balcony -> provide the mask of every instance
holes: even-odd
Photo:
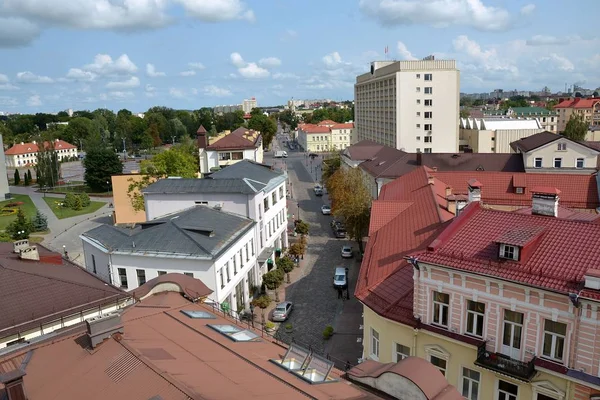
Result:
[[[527,362],[518,361],[499,353],[494,353],[486,351],[486,344],[485,342],[478,346],[477,357],[475,364],[479,366],[514,378],[528,383],[533,377],[535,373],[535,356],[531,361]]]

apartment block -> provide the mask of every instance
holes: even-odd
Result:
[[[379,61],[371,63],[371,72],[357,76],[355,87],[355,118],[356,140],[371,140],[381,144],[409,152],[433,153],[438,152],[454,152],[458,151],[459,101],[459,84],[460,74],[455,60],[435,60],[432,55],[422,60],[410,61]]]
[[[586,99],[580,98],[575,98],[573,99],[568,99],[561,102],[553,108],[558,111],[558,132],[560,133],[564,132],[566,125],[572,114],[577,113],[583,115],[585,121],[591,126],[600,126],[600,98],[590,98]]]

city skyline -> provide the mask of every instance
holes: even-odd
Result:
[[[600,11],[600,6],[591,0],[584,0],[576,7],[566,7],[559,1],[535,2],[530,0],[509,3],[498,0],[365,0],[295,3],[279,0],[261,2],[250,0],[142,0],[118,3],[105,0],[85,0],[74,6],[63,0],[47,0],[41,5],[33,0],[7,0],[0,7],[0,111],[29,113],[105,107],[116,110],[124,107],[139,113],[157,104],[185,110],[240,103],[255,96],[261,106],[284,104],[291,98],[330,98],[334,100],[352,100],[356,76],[369,71],[370,61],[387,59],[408,60],[434,55],[438,58],[456,59],[461,74],[460,91],[464,93],[488,92],[497,88],[539,91],[545,86],[556,92],[574,84],[592,88],[600,86],[600,38],[593,30],[594,9]],[[578,21],[566,28],[562,21]]]

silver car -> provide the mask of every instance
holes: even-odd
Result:
[[[277,305],[274,310],[272,316],[272,320],[276,322],[283,322],[287,320],[293,308],[293,303],[288,301],[286,301]]]
[[[343,246],[341,252],[342,259],[343,258],[351,258],[353,257],[353,253],[352,248],[351,246]]]
[[[321,207],[321,211],[323,215],[329,215],[331,214],[331,210],[330,206],[326,205],[324,205]]]

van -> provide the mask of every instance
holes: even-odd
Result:
[[[334,275],[333,284],[334,288],[340,288],[344,289],[347,288],[348,284],[346,272],[346,268],[344,267],[336,267]]]
[[[287,158],[288,156],[287,152],[285,151],[276,151],[274,155],[275,158]]]

